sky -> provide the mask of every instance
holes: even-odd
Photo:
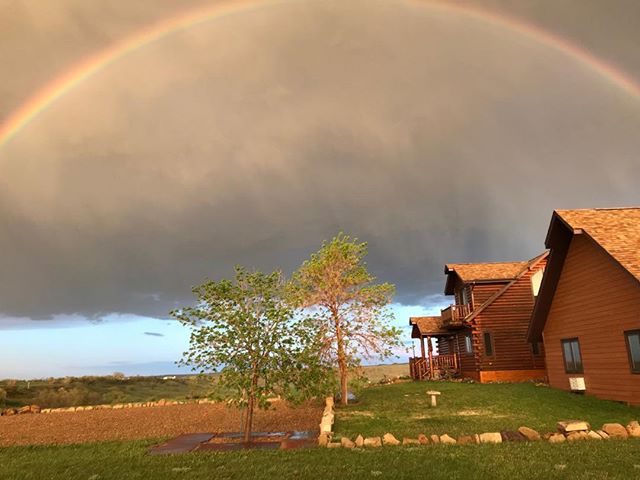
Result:
[[[323,1],[259,1],[158,38],[111,61],[55,97],[0,145],[0,378],[94,374],[121,371],[127,374],[173,373],[189,333],[167,317],[169,310],[192,302],[191,287],[206,279],[231,276],[235,264],[290,273],[326,240],[343,230],[369,243],[368,268],[381,280],[397,284],[394,308],[397,324],[406,328],[409,315],[430,314],[445,306],[443,264],[449,262],[524,260],[541,253],[552,209],[640,205],[640,86],[639,30],[640,2],[633,0],[428,1],[383,0]],[[154,24],[218,3],[223,10],[234,3],[199,0],[166,1],[0,0],[0,125],[0,130],[42,90],[86,60]]]

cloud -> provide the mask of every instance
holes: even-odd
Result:
[[[120,60],[62,98],[0,151],[0,309],[7,316],[46,318],[63,313],[95,318],[114,312],[167,318],[171,309],[192,301],[190,288],[206,279],[232,275],[233,264],[291,272],[326,240],[342,230],[369,242],[369,267],[381,280],[397,283],[398,303],[431,305],[443,289],[442,265],[449,261],[492,261],[530,258],[540,252],[552,209],[638,204],[640,104],[571,59],[506,29],[397,2],[318,2],[270,7],[208,23],[153,44]],[[97,46],[131,27],[119,23],[111,10],[97,32],[76,18],[95,18],[72,3],[75,16],[60,15],[50,28],[60,33],[70,21],[75,35]],[[28,9],[23,36],[13,29],[13,45],[29,41],[39,11]],[[2,91],[14,91],[16,81],[0,79]],[[16,54],[0,49],[0,61]],[[33,84],[27,72],[17,76]]]
[[[144,332],[144,335],[158,337],[164,337],[165,335],[161,333],[153,332]]]

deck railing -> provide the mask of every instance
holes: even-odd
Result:
[[[436,355],[431,357],[434,375],[441,375],[446,372],[449,373],[458,373],[459,365],[457,355],[453,354],[454,355]],[[415,380],[431,379],[432,371],[429,361],[429,358],[415,357],[409,358],[410,375]]]
[[[468,316],[471,312],[470,305],[465,304],[463,305],[451,305],[443,310],[441,310],[441,316],[444,327],[463,327],[464,318]]]

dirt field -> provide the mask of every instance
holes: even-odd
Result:
[[[0,446],[48,444],[60,444],[81,443],[106,440],[126,440],[175,436],[183,433],[230,432],[240,430],[240,414],[238,410],[229,408],[222,404],[188,404],[157,407],[147,407],[112,410],[112,409],[62,413],[17,415],[0,417]],[[255,416],[254,431],[313,430],[317,429],[322,413],[322,407],[319,403],[307,404],[294,409],[281,402],[276,402],[270,411],[258,411]]]

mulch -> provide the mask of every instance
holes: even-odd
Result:
[[[174,436],[190,433],[208,432],[213,433],[236,432],[240,430],[241,422],[240,411],[222,404],[185,404],[167,406],[96,410],[42,414],[29,414],[0,417],[0,447],[25,445],[69,444],[111,440],[130,440]],[[276,401],[268,411],[257,411],[254,416],[254,431],[273,431],[316,430],[322,415],[322,406],[316,402],[310,402],[298,407],[290,407],[285,402]]]

